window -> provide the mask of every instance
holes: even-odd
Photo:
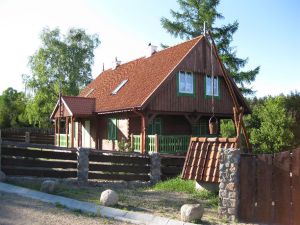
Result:
[[[126,84],[128,80],[123,80],[114,90],[111,94],[113,95],[117,94],[118,91]]]
[[[219,85],[219,78],[218,76],[214,76],[214,85],[213,83],[214,87],[214,93],[212,93],[212,81],[212,77],[208,75],[206,75],[205,80],[205,95],[208,96],[212,96],[212,94],[216,97],[219,97],[220,95],[219,90],[220,92]]]
[[[192,95],[192,97],[195,93],[195,84],[194,77],[193,73],[189,72],[185,72],[181,71],[178,73],[177,82],[177,91],[178,95]]]
[[[108,132],[108,138],[109,140],[113,140],[117,139],[117,119],[115,118],[110,118],[109,117],[107,126]]]

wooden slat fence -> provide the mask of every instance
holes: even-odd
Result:
[[[29,128],[6,128],[1,130],[1,134],[2,138],[3,141],[18,142],[25,142],[25,132],[29,132],[30,134],[30,143],[53,145],[54,145],[54,131],[51,127],[51,129],[30,128]]]
[[[191,138],[190,145],[186,157],[182,175],[183,179],[195,180],[199,182],[211,182],[215,183],[219,182],[219,151],[223,148],[232,148],[236,146],[236,138]]]
[[[240,171],[240,194],[239,215],[239,219],[245,222],[284,225],[296,225],[300,224],[300,149],[292,150],[274,154],[245,155],[241,154]]]
[[[149,156],[145,155],[135,154],[107,153],[99,152],[95,151],[91,151],[89,158],[89,179],[95,179],[116,180],[133,181],[137,180],[144,181],[149,181],[150,179],[149,172],[150,174],[150,160]]]
[[[77,156],[75,150],[60,150],[40,149],[22,148],[18,148],[10,146],[2,146],[2,152],[1,163],[2,169],[7,175],[20,176],[50,177],[61,178],[77,178]]]
[[[181,174],[182,172],[183,167],[185,159],[185,157],[183,156],[165,155],[161,155],[161,170],[162,176],[161,174],[161,179],[164,180],[175,177]]]

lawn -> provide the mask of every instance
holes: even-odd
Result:
[[[204,224],[216,224],[218,221],[217,211],[218,199],[218,195],[219,194],[207,191],[197,191],[194,189],[195,185],[193,181],[185,181],[177,177],[157,184],[150,187],[128,187],[128,185],[122,185],[114,183],[106,183],[105,185],[93,186],[80,186],[73,184],[58,184],[54,194],[71,198],[83,201],[93,202],[94,203],[99,204],[99,199],[101,192],[108,188],[116,191],[119,195],[119,203],[115,207],[126,210],[138,211],[142,212],[149,213],[174,219],[180,219],[180,208],[183,204],[190,203],[200,203],[204,205],[205,211],[202,221],[197,223]],[[8,183],[33,189],[39,190],[41,181],[25,180],[20,181],[16,180],[10,180]]]

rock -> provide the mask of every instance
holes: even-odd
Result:
[[[114,191],[110,189],[106,190],[101,193],[100,199],[100,203],[105,206],[112,206],[117,204],[119,199],[118,194]]]
[[[2,182],[6,180],[6,177],[5,173],[0,170],[0,182]]]
[[[200,219],[202,218],[204,212],[204,208],[199,204],[184,204],[181,208],[181,220],[185,222],[189,222],[193,220]]]
[[[53,193],[56,185],[56,182],[52,180],[46,180],[42,182],[40,190],[43,192],[52,193]]]

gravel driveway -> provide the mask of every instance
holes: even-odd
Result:
[[[125,224],[127,223],[115,221],[103,218],[97,217],[88,216],[77,212],[72,211],[49,204],[34,200],[14,195],[3,193],[0,192],[0,225],[41,225],[39,224],[48,225],[53,224],[80,225],[80,224],[89,225],[96,225],[109,224],[118,225]]]

